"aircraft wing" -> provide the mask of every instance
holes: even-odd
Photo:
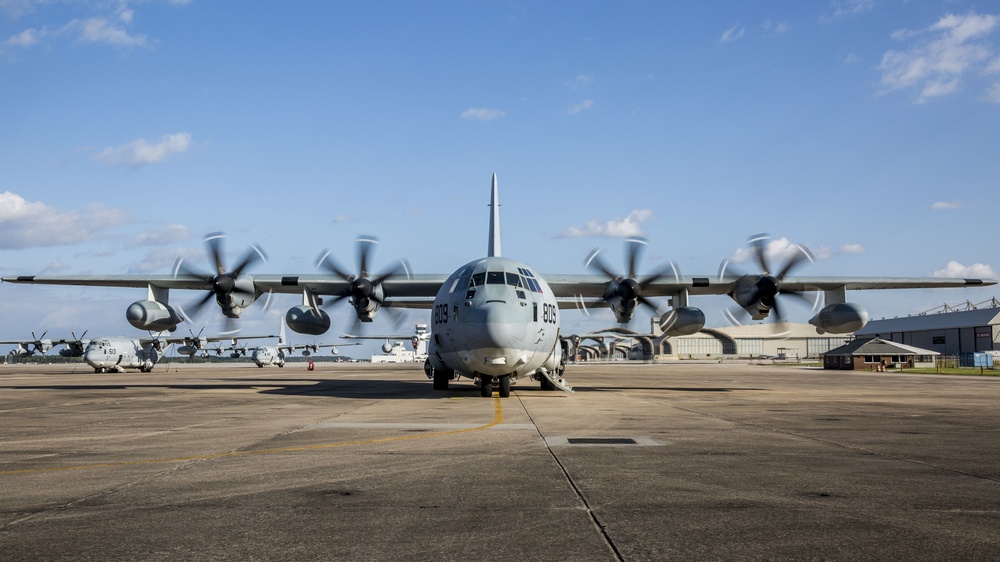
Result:
[[[833,277],[829,276],[799,277],[788,276],[781,281],[782,290],[799,291],[830,291],[842,288],[849,290],[865,290],[966,287],[994,285],[998,281],[991,279],[939,278],[933,277]],[[725,295],[731,293],[735,288],[738,277],[734,276],[721,277],[717,276],[679,276],[681,277],[653,281],[642,289],[642,296],[670,296],[684,290],[690,295]],[[542,275],[557,298],[570,299],[567,308],[574,306],[574,301],[588,307],[602,305],[602,296],[608,284],[607,277],[596,275],[543,275]]]
[[[782,289],[793,291],[868,290],[966,287],[994,285],[998,281],[991,279],[916,277],[789,277],[783,278]],[[168,275],[73,275],[69,276],[28,276],[4,277],[1,281],[11,283],[145,288],[149,286],[168,289],[211,290],[211,285],[205,281]],[[603,296],[610,281],[605,276],[588,274],[542,274],[562,308],[604,306]],[[394,308],[430,308],[439,289],[449,276],[445,274],[421,274],[403,278],[391,278],[384,281],[385,305]],[[338,276],[326,274],[288,275],[247,275],[261,294],[269,292],[289,294],[299,294],[306,290],[321,296],[337,295],[349,289],[349,284]],[[689,295],[724,295],[733,292],[738,278],[734,276],[680,276],[656,280],[643,287],[642,294],[646,297],[670,296],[686,290]],[[21,342],[0,342],[17,344]]]

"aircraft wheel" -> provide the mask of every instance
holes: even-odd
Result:
[[[487,398],[492,396],[493,388],[493,378],[490,376],[485,376],[481,378],[481,396]]]
[[[284,367],[284,363],[282,363],[278,364],[279,369]]]
[[[451,377],[451,372],[443,369],[432,369],[433,381],[433,390],[448,390]]]
[[[503,375],[499,377],[499,397],[506,398],[510,396],[511,384],[511,375]]]
[[[257,367],[259,368],[263,368],[263,364],[258,364]]]
[[[554,390],[554,386],[552,384],[547,378],[543,377],[540,381],[540,386],[541,390],[545,391],[549,391]]]

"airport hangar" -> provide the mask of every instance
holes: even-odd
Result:
[[[837,348],[856,338],[866,339],[880,337],[885,340],[936,352],[944,356],[957,356],[965,353],[1000,351],[1000,301],[992,299],[987,307],[967,303],[967,311],[945,306],[940,310],[910,316],[872,320],[855,334],[819,335],[812,325],[797,323],[763,323],[728,327],[708,328],[689,336],[663,338],[654,318],[651,334],[630,336],[619,331],[598,332],[584,337],[579,346],[583,359],[593,359],[600,355],[618,359],[715,359],[725,357],[749,358],[767,356],[794,359],[820,359],[824,353]],[[600,345],[587,345],[596,340]]]

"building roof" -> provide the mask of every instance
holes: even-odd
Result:
[[[870,320],[866,326],[855,333],[858,335],[874,335],[882,333],[907,332],[975,327],[982,327],[1000,324],[1000,308],[986,308],[974,310],[927,314],[878,320]]]
[[[940,355],[939,352],[923,349],[895,342],[889,341],[877,337],[869,339],[856,339],[840,347],[830,350],[822,355],[849,355],[853,356],[870,355],[916,355],[920,356],[927,355]]]

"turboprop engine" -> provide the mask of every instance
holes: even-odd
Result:
[[[703,311],[695,307],[685,306],[671,309],[660,317],[659,324],[664,335],[669,336],[679,336],[690,335],[698,332],[704,327],[706,319]]]
[[[839,334],[856,332],[867,324],[869,316],[866,310],[858,304],[850,303],[839,303],[826,306],[808,322],[815,326],[819,334],[830,333]]]
[[[126,311],[126,320],[134,327],[141,330],[157,332],[164,331],[174,331],[182,319],[173,308],[157,301],[149,300],[133,302]]]
[[[285,317],[285,323],[292,330],[300,334],[315,335],[320,335],[325,333],[329,328],[331,324],[331,320],[328,314],[323,310],[306,305],[299,305],[288,310]]]

